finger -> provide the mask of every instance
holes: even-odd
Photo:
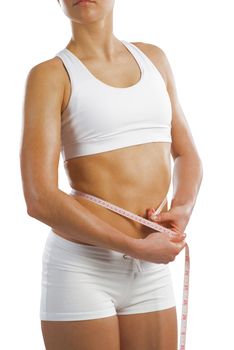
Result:
[[[147,219],[151,219],[151,215],[154,215],[152,214],[156,211],[155,210],[154,208],[151,208],[147,209]]]
[[[179,244],[179,247],[180,251],[184,249],[187,243],[184,241],[181,242],[176,244]]]
[[[170,212],[162,212],[156,215],[153,211],[151,215],[150,214],[150,219],[153,221],[160,222],[171,221],[175,218],[174,217]]]
[[[173,232],[175,232],[175,234],[180,234],[181,235],[185,233],[181,231],[178,227],[173,225],[174,226],[170,227]]]
[[[170,221],[171,228],[172,230],[177,232],[180,233],[178,232],[183,233],[184,233],[184,228],[182,228],[182,227],[177,225],[173,220],[171,223]]]
[[[179,251],[179,252],[184,249],[184,248],[186,244],[186,242],[184,241],[180,241],[182,242],[177,242],[173,243],[177,246],[176,247]]]
[[[170,222],[170,226],[169,229],[174,232],[176,233],[174,234],[184,234],[185,232],[181,230],[183,229],[179,228],[180,227],[176,225],[172,222],[171,224]]]
[[[180,234],[175,234],[170,236],[170,240],[173,242],[180,242],[182,241],[186,238],[186,234],[184,233]]]
[[[157,214],[156,213],[155,208],[149,208],[151,209],[147,209],[147,216],[149,220],[155,221],[159,222],[158,221],[162,222],[165,221],[172,220],[172,216],[170,212],[164,212]]]
[[[178,226],[178,222],[177,224],[175,220],[174,220],[172,221],[171,222],[171,226],[173,230],[176,230],[181,231],[181,229],[179,225]]]

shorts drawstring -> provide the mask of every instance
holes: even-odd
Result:
[[[124,259],[128,259],[128,258],[132,259],[133,268],[134,278],[135,278],[137,274],[142,272],[142,270],[141,261],[139,259],[133,258],[124,254],[123,257]]]

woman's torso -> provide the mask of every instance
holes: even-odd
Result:
[[[148,142],[92,154],[72,158],[65,161],[64,165],[70,186],[75,189],[94,195],[117,205],[136,214],[146,218],[147,208],[158,207],[168,192],[171,180],[171,142]],[[87,208],[100,218],[127,235],[137,238],[143,238],[153,231],[151,228],[147,227],[125,217],[117,214],[75,194],[74,198],[82,205]],[[99,62],[98,69],[92,64],[86,64],[95,75],[99,79],[113,86],[129,86],[136,83],[139,78],[139,67],[130,63],[121,65],[125,71],[117,75],[113,75],[113,66],[107,67],[106,63],[101,67]],[[70,83],[66,76],[65,83],[65,90],[63,103],[63,107],[67,106],[70,94]],[[58,234],[67,238],[65,233],[57,230],[53,230]],[[167,210],[167,203],[162,210],[163,211]],[[88,244],[77,240],[73,242]],[[117,76],[116,81],[113,81],[113,76]],[[125,77],[125,81],[117,77]]]

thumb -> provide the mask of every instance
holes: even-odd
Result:
[[[173,217],[169,210],[168,212],[162,212],[156,215],[153,211],[149,216],[149,218],[153,221],[159,222],[163,222],[173,220]]]

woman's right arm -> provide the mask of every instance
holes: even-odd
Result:
[[[58,188],[58,171],[60,152],[61,111],[64,93],[64,76],[58,63],[53,60],[48,60],[37,65],[30,70],[26,82],[23,110],[23,117],[22,134],[20,152],[20,161],[23,190],[27,208],[28,215],[42,222],[56,230],[60,231],[66,234],[68,239],[79,240],[91,244],[109,249],[112,249],[131,256],[136,257],[142,256],[143,252],[140,243],[144,241],[144,248],[146,248],[146,241],[128,236],[104,221],[100,219],[89,210],[83,206],[75,199]],[[170,255],[173,247],[177,254],[178,247],[171,246]],[[165,235],[158,232],[154,234]],[[175,243],[170,242],[171,245]]]

